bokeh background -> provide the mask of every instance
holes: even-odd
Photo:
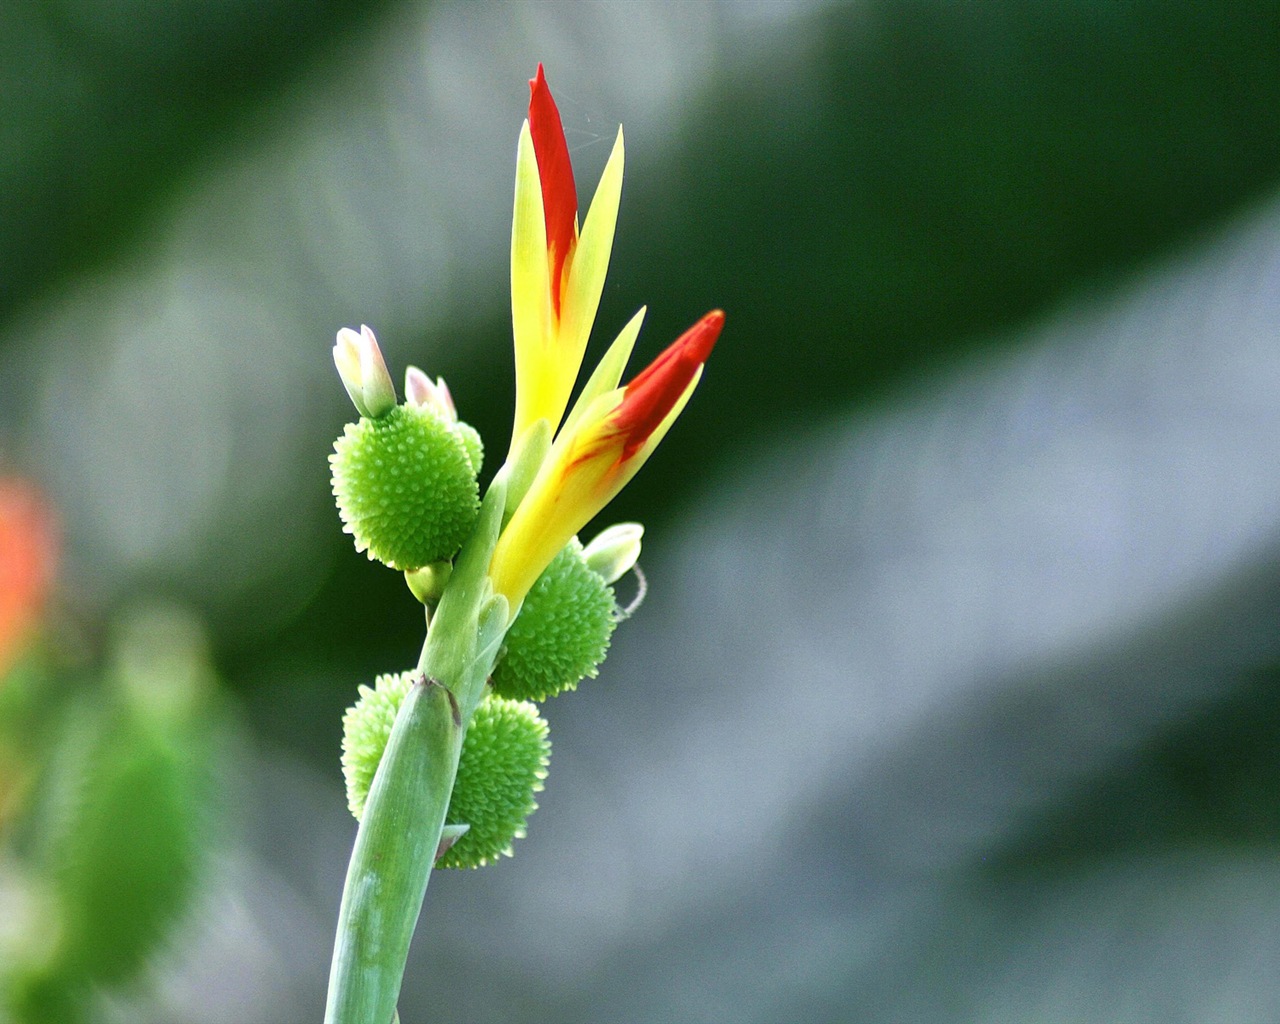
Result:
[[[507,271],[515,143],[536,62],[543,61],[565,120],[584,207],[621,122],[629,156],[618,235],[590,360],[641,303],[650,307],[636,360],[647,359],[708,308],[724,307],[728,325],[694,402],[609,518],[645,521],[649,601],[619,632],[601,678],[548,705],[555,749],[546,791],[514,860],[433,879],[400,1005],[403,1021],[1274,1021],[1280,1018],[1280,253],[1280,10],[1272,3],[929,2],[549,3],[47,0],[0,10],[0,454],[3,470],[40,482],[62,521],[60,589],[47,639],[71,664],[102,665],[120,643],[148,662],[146,699],[164,700],[163,670],[210,652],[216,742],[180,744],[178,761],[214,779],[192,885],[140,976],[92,996],[89,1019],[185,1024],[319,1020],[342,878],[353,835],[337,764],[341,714],[362,681],[415,663],[422,617],[396,575],[355,555],[332,510],[325,455],[351,411],[329,357],[337,327],[373,325],[397,374],[410,362],[447,377],[462,413],[501,451],[513,402]]]

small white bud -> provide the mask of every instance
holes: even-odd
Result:
[[[363,325],[359,333],[347,327],[338,331],[333,353],[334,361],[345,388],[360,415],[375,419],[387,414],[397,403],[394,386],[374,334],[368,326]]]
[[[582,554],[586,564],[609,584],[614,583],[634,567],[640,555],[643,526],[638,523],[619,523],[607,528],[594,538],[584,549]]]

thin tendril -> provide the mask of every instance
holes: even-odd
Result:
[[[647,594],[647,578],[637,563],[631,571],[635,576],[637,583],[637,593],[629,604],[624,608],[619,604],[615,604],[615,621],[619,622],[626,621],[637,611],[642,604]]]

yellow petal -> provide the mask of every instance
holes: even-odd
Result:
[[[548,373],[554,336],[551,303],[545,219],[539,175],[528,120],[521,131],[517,154],[517,168],[511,250],[512,318],[517,388],[513,444],[536,419],[543,418],[558,422],[563,411],[563,399],[560,408],[548,414],[548,405],[554,405],[556,388]]]
[[[620,127],[612,152],[604,170],[582,227],[562,301],[560,331],[560,346],[566,363],[572,362],[575,380],[598,308],[608,267],[616,227],[623,176],[624,154],[623,134]]]
[[[584,387],[560,430],[565,433],[571,430],[584,411],[598,396],[617,388],[638,336],[647,307],[642,307],[625,326],[600,362]]]
[[[598,397],[582,417],[579,429],[572,433],[561,431],[531,485],[500,536],[492,558],[490,572],[495,592],[504,595],[509,600],[512,615],[518,612],[521,600],[557,552],[605,505],[616,489],[609,488],[606,479],[617,460],[621,445],[608,445],[593,452],[607,435],[607,417],[621,402],[621,389]]]

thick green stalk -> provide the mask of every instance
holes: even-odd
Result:
[[[325,1024],[389,1024],[394,1018],[405,962],[432,868],[452,790],[463,734],[461,714],[451,691],[441,683],[423,678],[412,686],[397,717],[384,757],[374,778],[350,862],[339,916]]]
[[[367,798],[348,870],[339,916],[324,1024],[389,1024],[393,1021],[410,944],[439,847],[467,723],[481,697],[507,625],[506,599],[494,597],[486,575],[505,505],[505,485],[496,481],[486,496],[475,534],[461,553],[431,625],[419,665],[420,679],[415,681],[399,711]]]

